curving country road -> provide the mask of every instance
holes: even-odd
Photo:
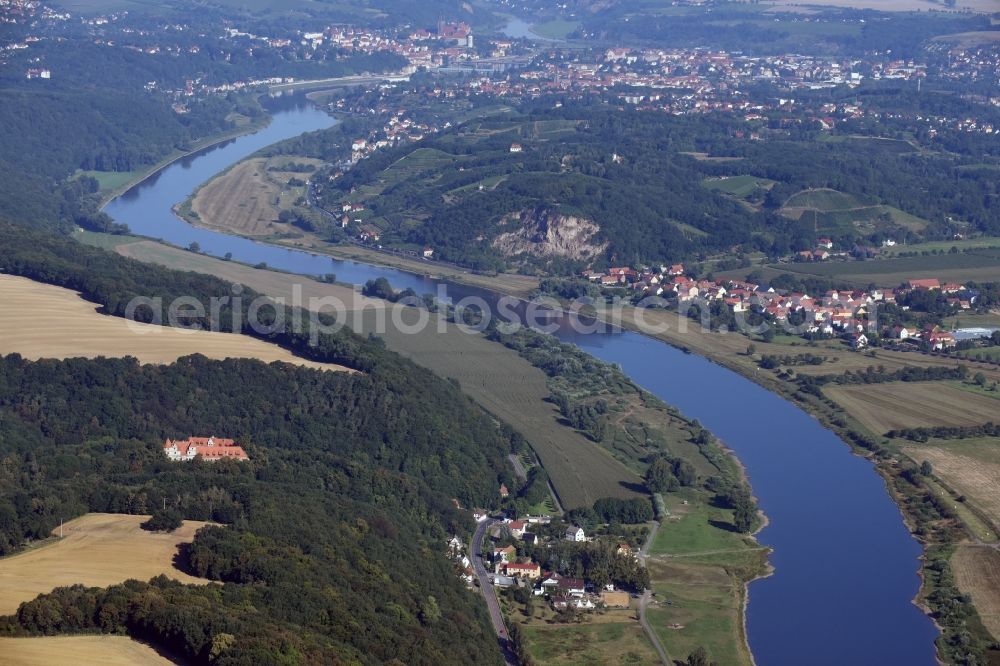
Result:
[[[482,544],[488,530],[493,525],[500,521],[496,519],[490,518],[479,523],[476,530],[470,547],[472,564],[480,586],[480,590],[486,602],[492,624],[500,645],[505,662],[509,666],[518,666],[518,662],[510,648],[508,634],[498,599],[483,557]]]

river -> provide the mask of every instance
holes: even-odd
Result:
[[[555,42],[566,41],[550,37],[545,37],[534,32],[534,25],[520,18],[514,17],[510,17],[502,32],[507,36],[517,39],[525,39],[546,42]]]
[[[581,335],[565,329],[556,335],[605,361],[619,364],[634,381],[706,426],[734,451],[746,468],[752,487],[771,523],[759,535],[760,542],[773,548],[774,576],[751,583],[747,619],[750,646],[759,665],[934,665],[935,627],[911,601],[918,591],[920,547],[903,525],[902,517],[870,463],[852,454],[846,444],[798,407],[732,371],[644,336],[627,332]],[[298,98],[273,101],[273,120],[266,129],[208,149],[169,166],[110,203],[104,211],[136,232],[184,247],[196,241],[204,251],[219,256],[230,252],[236,260],[312,275],[336,272],[338,280],[359,284],[376,277],[386,277],[397,288],[412,288],[419,293],[435,292],[438,281],[411,273],[281,248],[189,226],[170,211],[205,180],[265,146],[286,138],[331,126],[335,120]],[[449,294],[463,296],[477,290],[448,283]]]

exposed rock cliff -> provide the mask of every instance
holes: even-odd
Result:
[[[503,232],[494,239],[492,246],[506,256],[528,255],[544,258],[564,258],[574,260],[586,260],[594,257],[606,249],[609,244],[594,240],[600,230],[597,224],[589,219],[557,213],[546,208],[534,208],[506,215],[500,222]]]

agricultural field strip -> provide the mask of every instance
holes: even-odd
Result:
[[[173,666],[173,662],[157,653],[153,648],[125,636],[102,635],[98,636],[53,636],[26,638],[0,638],[0,653],[6,666]]]
[[[951,562],[957,585],[962,592],[970,595],[983,623],[995,639],[1000,640],[1000,551],[987,546],[960,545],[952,557]]]
[[[64,538],[0,560],[0,614],[14,613],[20,604],[57,587],[80,583],[88,586],[105,587],[132,578],[144,581],[161,574],[185,583],[206,584],[207,580],[191,576],[175,568],[173,562],[179,544],[192,542],[196,530],[211,523],[187,521],[173,533],[155,533],[142,530],[139,526],[148,516],[116,514],[89,514],[65,523],[62,529]]]
[[[935,476],[939,477],[955,491],[964,495],[996,525],[1000,525],[1000,461],[988,461],[982,455],[975,457],[961,453],[963,441],[935,440],[935,444],[907,444],[902,447],[903,451],[918,464],[926,460],[931,463]],[[994,440],[991,449],[995,454],[1000,454],[1000,440]],[[983,440],[978,440],[984,448],[990,445]]]
[[[989,420],[989,415],[996,413],[998,403],[990,398],[973,394],[942,383],[928,382],[913,382],[823,387],[823,392],[874,433],[880,434],[895,429],[917,427],[979,425]]]
[[[942,280],[959,282],[1000,280],[1000,249],[983,248],[964,253],[913,257],[899,257],[866,261],[789,263],[769,264],[767,268],[782,273],[804,274],[830,278],[860,286],[875,283],[881,286],[894,287],[908,279],[919,277],[936,277]]]
[[[365,309],[384,309],[385,301],[364,297],[353,287],[336,284],[328,284],[303,276],[255,268],[234,262],[229,262],[155,242],[142,240],[138,242],[119,245],[116,249],[119,254],[145,262],[157,264],[176,269],[210,274],[232,283],[243,285],[261,294],[284,299],[287,305],[292,305],[296,289],[300,291],[304,306],[313,298],[336,298],[349,311]]]
[[[606,622],[602,621],[576,625],[565,625],[525,624],[523,629],[529,640],[529,651],[537,664],[541,666],[561,664],[576,666],[600,666],[613,663],[625,663],[638,666],[660,664],[659,659],[637,622]]]
[[[190,214],[184,216],[193,223],[209,228],[223,230],[249,236],[268,236],[285,229],[285,225],[278,226],[278,215],[282,209],[288,208],[286,185],[292,177],[306,180],[309,174],[280,171],[281,166],[290,162],[317,164],[318,160],[301,157],[283,156],[279,158],[252,158],[239,163],[215,177],[202,186],[180,209],[190,206]],[[298,192],[302,187],[292,190]]]
[[[317,369],[347,371],[343,366],[313,362],[295,356],[283,348],[242,335],[228,333],[186,330],[127,321],[122,318],[105,316],[98,313],[96,305],[86,301],[76,292],[20,277],[0,274],[0,300],[8,314],[0,320],[0,354],[18,353],[31,361],[42,358],[107,357],[134,356],[142,363],[170,363],[183,356],[198,353],[212,359],[239,358],[255,358],[265,362],[281,361]]]
[[[595,500],[605,496],[634,497],[637,493],[624,484],[640,484],[640,478],[599,446],[560,421],[557,407],[546,400],[550,394],[544,373],[531,365],[514,351],[475,335],[465,334],[450,325],[444,335],[428,329],[416,334],[406,334],[391,328],[384,337],[389,348],[411,358],[441,376],[457,380],[462,389],[488,411],[522,433],[537,453],[565,507],[589,506]]]
[[[191,211],[196,214],[199,225],[219,229],[233,229],[245,235],[265,235],[274,231],[271,227],[277,218],[277,209],[274,202],[280,191],[278,185],[266,177],[265,169],[266,159],[256,158],[241,163],[202,186],[191,201]]]

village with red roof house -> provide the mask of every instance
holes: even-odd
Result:
[[[937,327],[918,329],[897,326],[881,332],[873,315],[880,305],[895,305],[911,292],[936,291],[945,296],[947,304],[956,311],[971,310],[980,293],[974,288],[956,283],[944,283],[935,278],[910,279],[894,289],[871,288],[867,289],[827,290],[821,296],[802,292],[777,290],[751,282],[732,279],[697,279],[686,275],[682,263],[654,268],[611,267],[605,272],[586,270],[580,275],[610,293],[614,290],[625,290],[632,296],[654,296],[670,301],[681,307],[705,303],[722,302],[734,314],[754,312],[779,325],[788,322],[792,314],[799,323],[793,330],[801,335],[833,337],[843,337],[853,348],[863,348],[870,342],[866,333],[880,332],[882,337],[898,340],[923,341],[933,351],[955,346],[956,340],[952,334]]]

